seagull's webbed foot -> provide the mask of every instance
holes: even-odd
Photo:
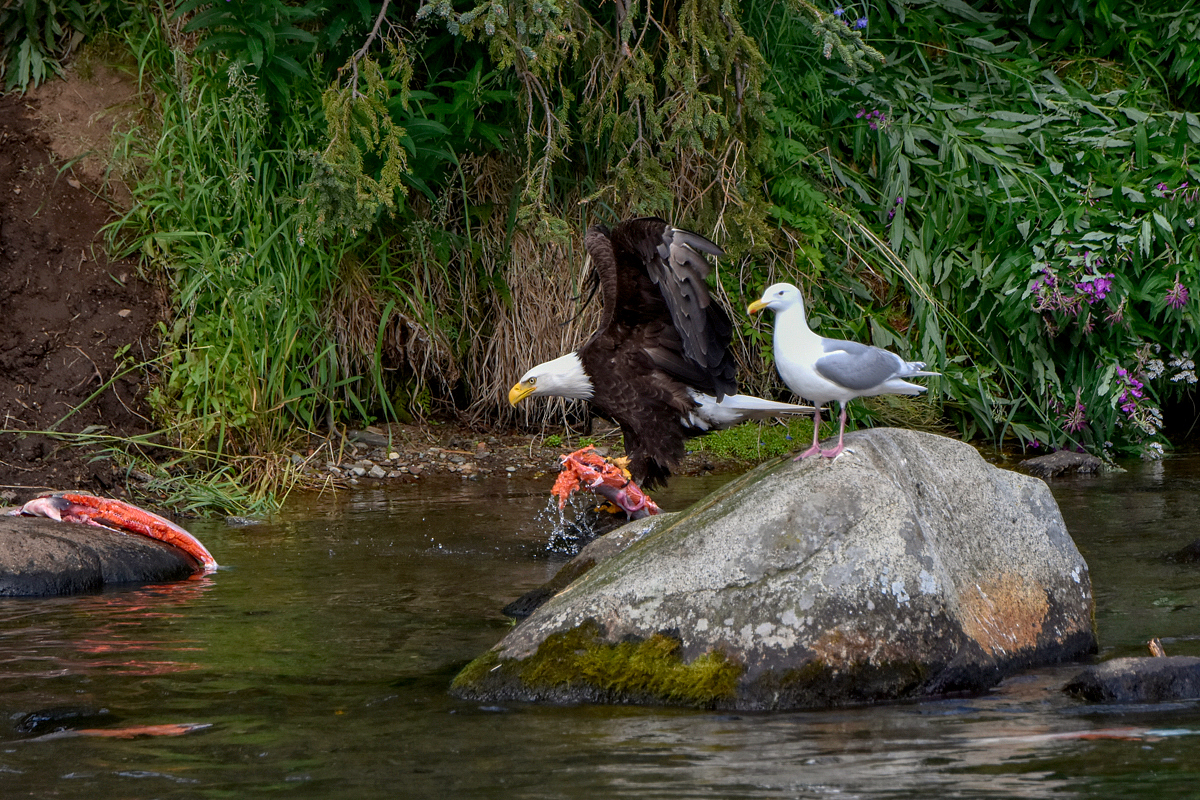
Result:
[[[820,448],[819,444],[814,444],[814,445],[794,457],[793,461],[797,461],[808,458],[815,455],[825,455],[825,452]]]
[[[845,404],[843,402],[841,409],[839,418],[840,424],[837,444],[832,450],[821,450],[820,453],[823,457],[833,459],[839,456],[845,450],[844,439],[844,432],[847,415]]]
[[[830,450],[820,450],[820,455],[825,458],[834,459],[843,453],[846,449],[844,445],[840,441],[839,444],[834,448]]]

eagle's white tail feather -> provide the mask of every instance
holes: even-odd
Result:
[[[772,401],[749,395],[726,395],[718,402],[714,396],[692,392],[692,396],[699,406],[684,423],[703,430],[723,429],[748,420],[763,420],[778,416],[798,414],[812,414],[813,407]]]

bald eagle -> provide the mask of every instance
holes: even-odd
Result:
[[[604,303],[600,326],[578,350],[531,368],[510,391],[507,398],[513,406],[528,396],[555,396],[589,401],[596,413],[620,425],[633,480],[648,488],[664,483],[685,454],[684,440],[748,420],[795,413],[811,413],[812,409],[736,393],[735,364],[729,348],[732,328],[728,315],[711,297],[705,281],[711,267],[703,254],[721,256],[724,251],[701,235],[674,227],[660,218],[650,217],[621,221],[612,230],[600,225],[590,227],[584,238]]]

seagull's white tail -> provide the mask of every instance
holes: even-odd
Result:
[[[924,370],[925,362],[917,362],[905,362],[906,370],[897,376],[906,378],[911,377],[926,377],[939,376],[942,374],[937,372]]]

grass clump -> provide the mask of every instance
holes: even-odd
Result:
[[[694,440],[690,444],[694,452],[706,453],[715,458],[755,461],[782,455],[799,449],[811,440],[812,432],[812,418],[797,416],[783,421],[744,424],[712,433]]]

